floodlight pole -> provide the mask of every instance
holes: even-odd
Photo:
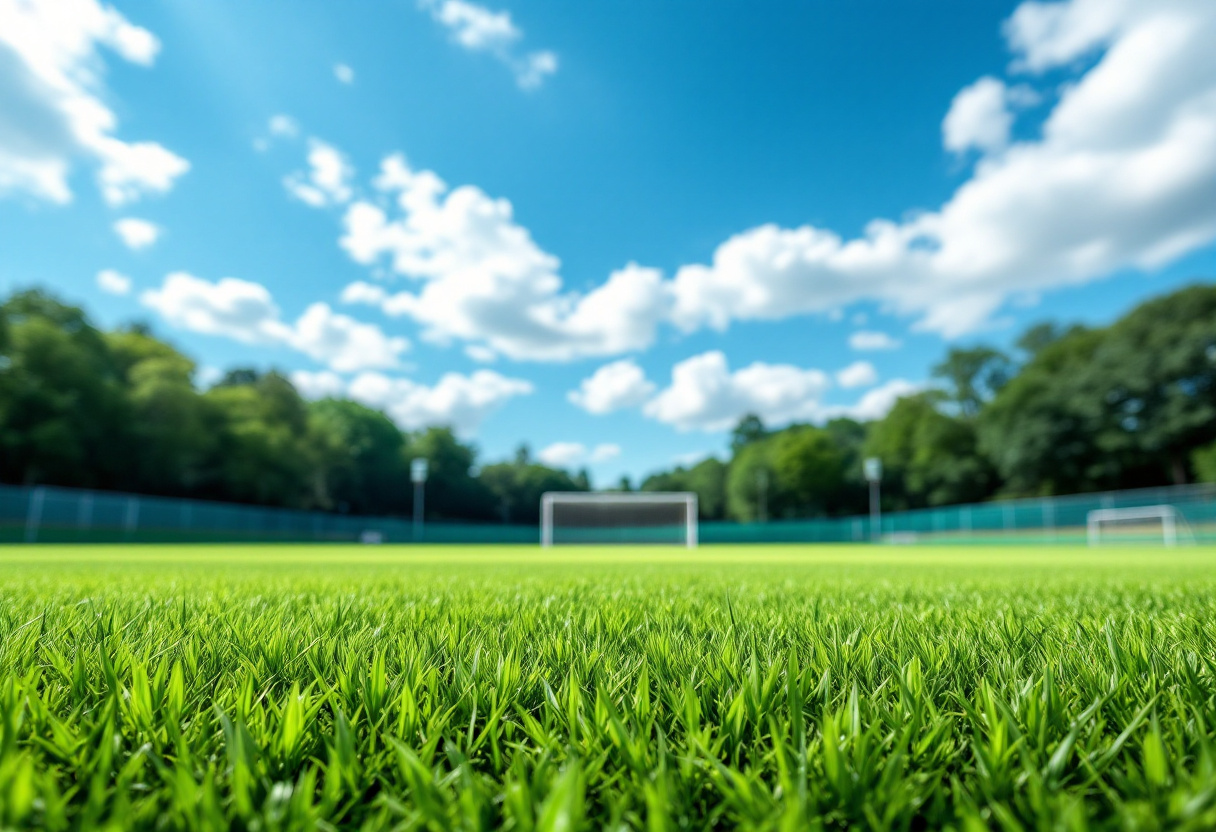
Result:
[[[426,458],[415,458],[411,464],[411,479],[414,485],[413,522],[413,538],[416,543],[421,542],[423,538],[424,520],[424,502],[425,498],[424,489],[428,471],[428,464]]]
[[[882,475],[882,460],[876,457],[864,459],[863,468],[865,477],[869,483],[870,501],[870,515],[871,537],[872,542],[879,542],[881,538],[881,516],[880,487]]]

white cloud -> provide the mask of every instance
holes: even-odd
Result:
[[[290,374],[290,379],[295,387],[304,398],[313,400],[331,397],[339,397],[345,394],[346,384],[343,378],[334,372],[326,370],[324,371],[295,371]]]
[[[299,134],[299,125],[291,116],[284,114],[275,114],[268,121],[267,129],[272,136],[283,138],[296,138]]]
[[[372,266],[384,261],[415,284],[380,301],[385,312],[418,320],[427,339],[439,343],[462,341],[516,360],[560,361],[625,353],[649,348],[664,322],[689,332],[708,327],[723,330],[736,321],[759,321],[835,311],[854,302],[872,302],[895,314],[914,317],[914,328],[954,337],[986,327],[1002,305],[1060,287],[1087,283],[1128,268],[1153,270],[1216,240],[1216,59],[1216,4],[1208,0],[1073,0],[1048,4],[1024,2],[1005,26],[1015,73],[1058,69],[1074,77],[1051,94],[1058,98],[1032,140],[1012,141],[1006,118],[1035,97],[1023,77],[984,79],[961,92],[946,129],[948,145],[985,148],[966,181],[936,210],[909,211],[901,221],[875,219],[853,240],[819,227],[758,226],[723,240],[707,263],[686,264],[666,281],[658,271],[631,264],[583,295],[564,289],[557,257],[541,249],[513,216],[511,204],[468,185],[451,190],[434,172],[412,170],[399,155],[385,159],[375,185],[397,203],[388,211],[376,200],[355,200],[345,211],[341,244],[355,261]],[[475,20],[468,11],[448,13],[458,38],[479,45],[515,41],[500,18]],[[444,5],[437,0],[425,6],[435,15]]]
[[[354,70],[350,66],[343,63],[337,63],[333,69],[335,77],[340,83],[349,85],[353,83],[355,76]]]
[[[698,430],[709,432],[725,430],[735,425],[742,416],[753,412],[769,423],[781,423],[816,417],[820,411],[820,398],[830,385],[828,377],[820,370],[757,362],[731,373],[724,353],[711,351],[682,361],[673,367],[671,384],[644,406],[644,413],[649,417],[683,431]]]
[[[540,450],[537,455],[539,460],[544,464],[556,468],[567,468],[578,463],[585,458],[587,450],[584,444],[576,442],[556,442]]]
[[[429,12],[433,20],[447,29],[455,43],[470,51],[490,54],[512,70],[521,89],[531,89],[540,85],[546,77],[557,71],[557,56],[547,49],[519,56],[516,49],[524,34],[514,22],[507,11],[494,11],[482,5],[464,0],[420,0],[420,6]]]
[[[297,171],[284,178],[284,186],[291,195],[310,206],[316,208],[347,203],[353,194],[350,183],[355,171],[343,154],[329,144],[314,138],[309,140],[308,172]]]
[[[131,217],[117,220],[113,226],[115,232],[126,246],[133,250],[139,250],[155,244],[161,233],[161,229],[155,224],[149,221]]]
[[[493,350],[483,345],[474,344],[465,347],[465,353],[470,359],[479,363],[494,363],[498,358],[497,353]]]
[[[103,47],[136,65],[151,66],[160,47],[153,33],[134,25],[113,8],[92,0],[0,0],[0,193],[20,192],[57,203],[69,203],[73,195],[68,182],[74,158],[88,157],[98,165],[97,182],[105,201],[118,206],[150,193],[167,192],[175,179],[190,169],[188,162],[153,141],[127,142],[114,136],[119,120],[104,102],[108,95],[102,80],[104,66],[99,53]]]
[[[346,286],[340,296],[340,301],[345,304],[362,304],[378,306],[387,299],[388,294],[382,287],[362,281],[357,281]]]
[[[850,348],[859,351],[868,351],[891,350],[899,348],[903,342],[883,332],[875,331],[860,330],[850,334],[848,341]]]
[[[672,460],[676,465],[686,468],[691,468],[708,459],[715,456],[713,451],[700,450],[676,455]]]
[[[1078,59],[1093,54],[1099,60],[1062,91],[1037,140],[1017,142],[978,163],[972,175],[941,208],[898,222],[874,220],[861,238],[846,241],[831,231],[809,226],[788,230],[770,224],[744,232],[719,245],[710,265],[687,265],[675,275],[676,320],[684,329],[727,326],[731,321],[774,319],[828,309],[863,299],[878,300],[897,312],[919,316],[918,327],[952,337],[982,327],[1009,296],[1087,282],[1126,268],[1153,269],[1216,239],[1216,83],[1216,3],[1206,0],[1075,0],[1059,3],[1024,3],[1005,28],[1017,67],[1035,72],[1058,67],[1070,70]]]
[[[612,443],[602,443],[595,446],[592,450],[589,456],[589,461],[593,464],[607,461],[619,457],[622,450],[618,444]]]
[[[388,369],[399,365],[398,356],[409,348],[408,339],[401,337],[388,337],[376,325],[359,322],[347,316],[335,312],[324,302],[310,305],[296,323],[289,343],[300,351],[340,372],[351,372],[363,369],[380,368]]]
[[[898,399],[924,390],[923,385],[916,384],[904,379],[894,379],[868,392],[854,405],[841,408],[829,408],[830,415],[843,415],[862,421],[881,419],[887,414]]]
[[[120,296],[128,294],[133,286],[131,278],[112,269],[102,269],[96,276],[96,282],[99,288],[106,293]]]
[[[631,360],[625,359],[602,366],[581,382],[578,390],[571,391],[566,395],[569,401],[589,413],[602,414],[640,405],[655,391],[655,385],[647,379],[643,370]]]
[[[508,378],[490,370],[479,370],[467,376],[456,373],[445,374],[436,385],[429,387],[405,378],[394,378],[373,372],[362,372],[350,382],[346,391],[350,397],[363,403],[383,410],[402,428],[409,430],[435,425],[448,425],[463,436],[470,436],[488,416],[514,397],[531,394],[534,389],[532,384],[522,379]]]
[[[305,398],[347,397],[384,412],[402,429],[414,430],[430,426],[449,426],[465,437],[472,436],[485,419],[512,398],[531,394],[534,388],[528,381],[508,378],[488,370],[480,370],[468,376],[452,373],[445,374],[435,386],[427,386],[405,378],[388,376],[378,372],[361,372],[348,381],[332,371],[296,371],[291,374],[292,382]]]
[[[469,50],[500,50],[509,47],[522,37],[520,30],[514,25],[508,12],[493,12],[483,6],[461,0],[446,0],[442,2],[425,2],[424,6],[429,7],[434,19],[449,29],[455,41]]]
[[[212,283],[184,272],[167,274],[161,288],[146,290],[141,296],[141,303],[157,312],[171,325],[189,331],[226,337],[248,344],[268,344],[289,342],[291,329],[279,319],[279,310],[267,289],[259,283],[228,277]]]
[[[991,152],[1003,149],[1008,143],[1014,118],[1006,104],[1006,86],[1002,80],[985,76],[959,92],[955,97],[942,126],[944,144],[947,149],[957,152],[965,152],[973,148]]]
[[[387,336],[377,327],[335,312],[325,303],[313,303],[292,326],[284,323],[269,291],[262,284],[229,277],[213,283],[183,272],[167,275],[160,289],[145,290],[140,299],[143,304],[155,310],[171,325],[194,332],[231,338],[246,344],[281,345],[291,347],[340,372],[397,367],[399,355],[410,347],[406,338]]]
[[[291,116],[284,114],[275,114],[269,118],[266,126],[267,134],[255,138],[253,142],[253,148],[259,152],[265,152],[271,147],[275,139],[283,139],[290,140],[298,137],[300,130],[298,123]]]
[[[600,443],[590,450],[583,443],[573,442],[555,442],[540,451],[537,456],[542,463],[554,468],[565,469],[584,463],[597,464],[619,457],[622,448],[614,443]]]
[[[537,88],[542,85],[546,78],[556,73],[558,68],[558,58],[555,52],[545,50],[529,53],[515,69],[517,82],[521,88],[528,90]]]
[[[1039,95],[1026,85],[1010,87],[1000,80],[992,77],[984,77],[957,93],[943,122],[943,141],[945,148],[960,154],[975,149],[988,153],[998,153],[1008,145],[1015,118],[1014,109],[1039,103]]]
[[[873,364],[867,361],[856,361],[836,373],[837,384],[846,389],[871,386],[876,382],[878,377],[877,372]]]
[[[443,344],[456,339],[480,344],[513,359],[563,361],[582,357],[617,354],[649,347],[670,305],[659,271],[631,264],[611,275],[607,282],[585,295],[563,292],[557,258],[538,248],[527,229],[515,223],[510,201],[492,198],[472,185],[451,189],[431,171],[413,171],[401,156],[386,157],[375,185],[382,192],[394,196],[400,216],[391,219],[382,207],[368,200],[355,201],[346,211],[341,245],[355,261],[370,266],[385,259],[395,272],[422,284],[416,292],[403,291],[383,299],[382,308],[387,314],[409,316],[424,326],[426,339]],[[374,293],[361,288],[347,288],[354,300],[371,303]]]

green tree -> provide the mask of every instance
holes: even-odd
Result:
[[[1198,481],[1216,483],[1216,442],[1195,450],[1192,454],[1192,464],[1196,473]]]
[[[727,465],[714,457],[710,457],[689,468],[679,466],[671,471],[652,474],[643,481],[638,490],[649,492],[695,492],[698,499],[698,515],[703,520],[720,520],[725,518]]]
[[[431,427],[411,436],[408,452],[411,457],[425,458],[428,462],[428,478],[426,486],[426,517],[437,519],[462,518],[480,520],[493,520],[501,515],[493,494],[486,484],[472,474],[476,459],[475,448],[460,442],[449,427]]]
[[[743,417],[732,431],[730,443],[732,453],[736,454],[746,446],[764,439],[769,433],[761,418],[755,414],[748,414]]]
[[[774,489],[777,479],[773,462],[772,443],[767,440],[757,440],[743,446],[731,461],[727,478],[727,512],[730,517],[741,522],[754,522],[773,516],[773,507],[780,502]]]
[[[207,391],[203,397],[219,409],[225,419],[218,449],[221,473],[221,498],[263,504],[302,508],[318,505],[316,470],[319,460],[309,440],[307,407],[289,381],[278,373],[272,372],[257,377],[252,384],[221,384]]]
[[[130,427],[135,441],[135,451],[131,460],[132,479],[127,487],[146,493],[174,495],[189,495],[215,489],[220,473],[218,462],[218,437],[223,429],[224,414],[195,390],[192,381],[196,365],[171,346],[156,339],[142,329],[134,328],[106,335],[106,341],[126,382],[128,400],[132,416]]]
[[[794,426],[771,437],[771,463],[775,478],[774,500],[775,515],[789,517],[824,516],[837,507],[844,474],[844,455],[826,430],[810,426]]]
[[[982,500],[992,493],[995,483],[993,467],[979,451],[976,430],[970,420],[943,413],[941,407],[945,395],[939,391],[929,391],[899,399],[884,418],[872,424],[865,446],[865,455],[877,457],[883,461],[883,502],[893,510]]]
[[[540,501],[543,494],[550,491],[584,491],[589,489],[565,472],[532,462],[525,457],[522,462],[519,458],[513,461],[489,465],[482,468],[479,479],[487,486],[494,496],[502,522],[530,524],[540,523]]]
[[[1007,384],[1013,372],[1012,361],[1004,354],[985,345],[971,348],[950,348],[945,359],[933,368],[932,375],[947,382],[949,399],[957,405],[964,416],[971,418]]]
[[[1108,328],[1091,330],[1074,329],[1040,350],[983,413],[980,422],[981,443],[1014,493],[1063,493],[1109,488],[1125,488],[1187,482],[1193,450],[1216,440],[1216,286],[1201,284],[1146,302]]]
[[[349,400],[324,399],[308,405],[310,434],[320,456],[319,485],[320,502],[324,507],[350,513],[381,515],[410,513],[412,492],[405,440],[401,432],[385,414]]]
[[[14,293],[0,308],[5,349],[0,367],[0,478],[12,482],[111,488],[128,486],[132,479],[131,462],[133,451],[130,418],[121,372],[103,336],[90,325],[81,309],[63,303],[39,290]]]
[[[839,515],[851,515],[865,513],[868,509],[868,485],[864,478],[862,468],[868,427],[852,418],[833,418],[824,425],[824,429],[842,455],[843,472],[838,492],[835,496],[833,513]]]

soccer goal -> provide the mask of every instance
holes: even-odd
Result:
[[[1155,505],[1126,508],[1113,508],[1093,510],[1087,513],[1087,538],[1090,546],[1112,543],[1155,543],[1159,541],[1169,548],[1177,545],[1181,536],[1183,540],[1193,541],[1188,524],[1175,507],[1170,505]]]
[[[542,496],[541,515],[541,544],[545,547],[561,544],[671,544],[695,548],[698,543],[698,506],[696,494],[679,492],[547,492]]]

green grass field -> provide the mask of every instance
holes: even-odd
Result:
[[[587,550],[254,547],[7,547],[0,555],[0,828],[313,829],[571,829],[632,828],[1091,829],[1216,828],[1216,551],[818,547]]]

